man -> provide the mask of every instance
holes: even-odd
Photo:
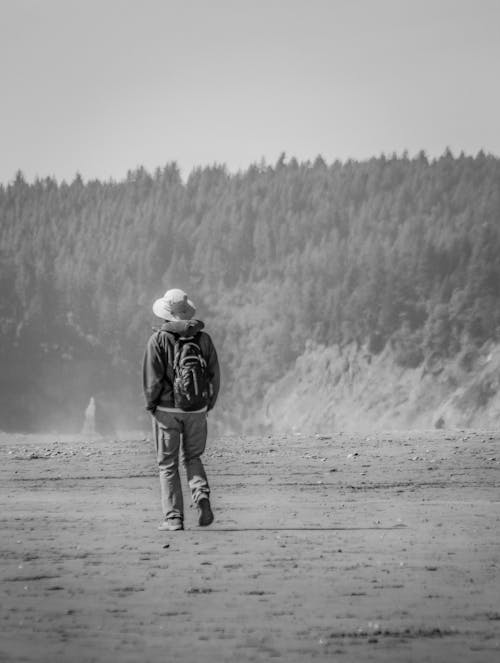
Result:
[[[164,320],[162,327],[151,336],[146,347],[143,366],[143,380],[146,408],[152,415],[160,482],[162,507],[165,519],[157,529],[171,531],[184,530],[184,506],[179,471],[179,453],[182,444],[183,459],[193,502],[198,508],[198,525],[209,526],[214,518],[209,500],[210,490],[201,457],[205,449],[207,436],[207,414],[215,405],[219,391],[220,375],[217,354],[209,334],[202,331],[205,323],[194,318],[196,309],[183,290],[171,289],[153,303],[153,313]],[[185,375],[181,375],[182,366],[186,366]],[[181,362],[180,357],[186,355],[186,360]]]

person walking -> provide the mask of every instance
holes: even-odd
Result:
[[[147,343],[143,364],[143,384],[147,410],[151,413],[159,474],[162,507],[164,519],[157,529],[171,531],[184,530],[184,506],[179,470],[179,454],[181,450],[192,500],[198,509],[198,526],[209,526],[214,520],[210,502],[210,488],[201,458],[206,446],[207,434],[207,414],[214,406],[217,400],[220,384],[220,371],[216,350],[209,334],[203,331],[204,322],[194,318],[196,311],[194,304],[183,290],[175,288],[169,290],[153,303],[153,313],[164,321],[161,328],[153,333]]]

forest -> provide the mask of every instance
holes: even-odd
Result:
[[[375,157],[368,160],[326,163],[321,157],[302,163],[283,154],[274,165],[262,162],[237,173],[229,173],[223,164],[194,169],[184,180],[174,162],[150,173],[142,167],[130,172],[123,181],[85,181],[77,174],[71,183],[48,177],[28,183],[20,171],[9,184],[0,185],[0,398],[0,430],[79,430],[90,395],[100,400],[105,416],[117,428],[140,428],[148,425],[143,408],[141,369],[144,345],[156,324],[150,305],[170,287],[187,290],[215,343],[222,367],[223,387],[214,418],[227,430],[251,430],[267,389],[280,378],[303,351],[307,341],[325,345],[357,343],[376,355],[390,342],[400,366],[418,366],[433,357],[447,358],[500,337],[500,159],[484,153],[454,156],[450,151],[430,160],[423,151],[411,159],[407,154]]]

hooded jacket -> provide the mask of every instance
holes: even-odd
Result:
[[[174,408],[173,386],[174,374],[173,368],[175,337],[190,338],[198,334],[197,342],[204,358],[207,363],[207,375],[211,385],[211,394],[207,409],[211,410],[216,402],[220,386],[220,370],[216,350],[208,333],[202,331],[204,322],[197,320],[165,321],[161,328],[150,337],[145,352],[143,364],[143,386],[147,410],[153,413],[158,406]]]

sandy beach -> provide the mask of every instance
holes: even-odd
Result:
[[[196,526],[196,510],[187,508],[185,532],[157,532],[161,518],[158,481],[151,439],[137,434],[108,439],[46,435],[0,435],[1,511],[1,662],[140,662],[307,661],[462,661],[484,663],[500,660],[500,434],[488,432],[454,431],[402,432],[362,436],[327,432],[323,435],[287,435],[268,437],[224,437],[210,440],[205,459],[216,520],[209,529]]]

